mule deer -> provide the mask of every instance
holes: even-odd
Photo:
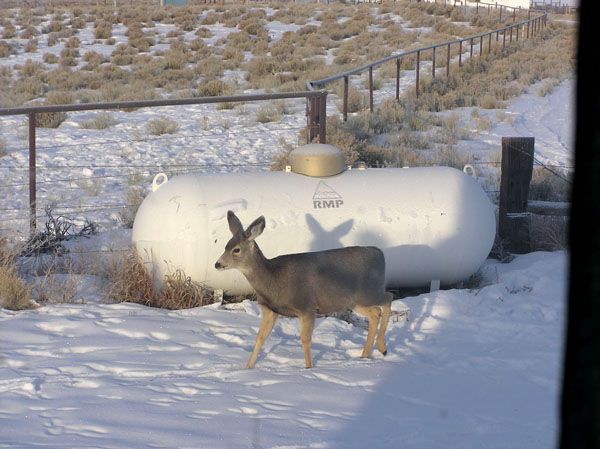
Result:
[[[255,240],[265,229],[265,220],[263,216],[259,217],[244,230],[240,220],[232,211],[228,211],[227,217],[232,237],[226,245],[224,252],[215,264],[217,270],[237,269],[244,275],[256,292],[258,302],[261,307],[261,322],[254,347],[247,363],[247,368],[253,368],[262,345],[274,326],[277,316],[299,317],[300,321],[300,337],[304,351],[306,369],[312,367],[311,350],[311,340],[317,313],[327,314],[352,309],[368,318],[368,334],[361,357],[370,358],[377,333],[377,349],[385,356],[387,352],[384,337],[389,320],[393,295],[385,291],[385,262],[383,254],[378,248],[357,246],[323,251],[283,255],[270,259],[265,258]]]

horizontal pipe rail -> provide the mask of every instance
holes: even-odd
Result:
[[[55,105],[28,106],[12,108],[0,108],[0,116],[37,114],[38,113],[67,112],[96,110],[119,109],[128,109],[150,107],[173,106],[203,104],[210,104],[228,102],[242,102],[299,98],[315,98],[324,95],[324,91],[316,91],[312,90],[299,92],[241,95],[233,96],[205,97],[178,99],[147,100],[114,102]]]

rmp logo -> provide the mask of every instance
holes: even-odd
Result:
[[[313,198],[313,208],[316,209],[339,208],[344,204],[343,198],[332,188],[326,183],[322,181],[320,181],[314,193]]]

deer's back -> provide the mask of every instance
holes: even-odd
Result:
[[[329,313],[351,309],[357,305],[369,306],[383,304],[385,300],[385,262],[383,254],[377,247],[348,247],[339,249],[307,253],[283,255],[270,260],[270,264],[274,279],[273,287],[267,292],[258,292],[264,299],[265,304],[275,311],[284,315],[297,315],[311,309],[320,313]]]

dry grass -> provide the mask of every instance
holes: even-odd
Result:
[[[268,104],[261,106],[258,110],[256,114],[256,121],[260,123],[276,122],[280,120],[282,115],[280,110],[276,104]]]
[[[132,229],[136,215],[139,208],[145,197],[145,190],[138,186],[133,186],[128,189],[126,197],[126,207],[120,211],[119,215],[119,219],[122,224],[127,228]]]
[[[113,260],[108,270],[107,275],[110,286],[108,295],[111,300],[118,302],[130,302],[137,303],[152,307],[164,308],[173,310],[178,309],[185,309],[207,305],[213,303],[213,296],[210,290],[194,282],[179,269],[172,274],[165,277],[162,290],[157,289],[153,280],[134,250],[125,256]]]
[[[535,200],[561,202],[566,202],[570,200],[570,192],[571,184],[555,174],[540,166],[536,166],[533,170],[529,193],[529,200]],[[570,174],[562,172],[559,168],[551,168],[566,179],[570,179]]]
[[[10,248],[4,239],[0,239],[0,306],[7,309],[14,310],[21,310],[34,308],[36,307],[32,300],[32,292],[31,288],[19,275],[15,262],[17,251]]]
[[[77,291],[77,279],[73,269],[72,258],[53,255],[46,260],[42,260],[41,264],[42,270],[41,276],[35,276],[31,293],[39,305],[72,303],[75,302]]]
[[[568,249],[568,245],[569,241],[568,234],[569,221],[568,217],[560,217],[532,215],[530,224],[531,228],[531,251],[552,251]]]

